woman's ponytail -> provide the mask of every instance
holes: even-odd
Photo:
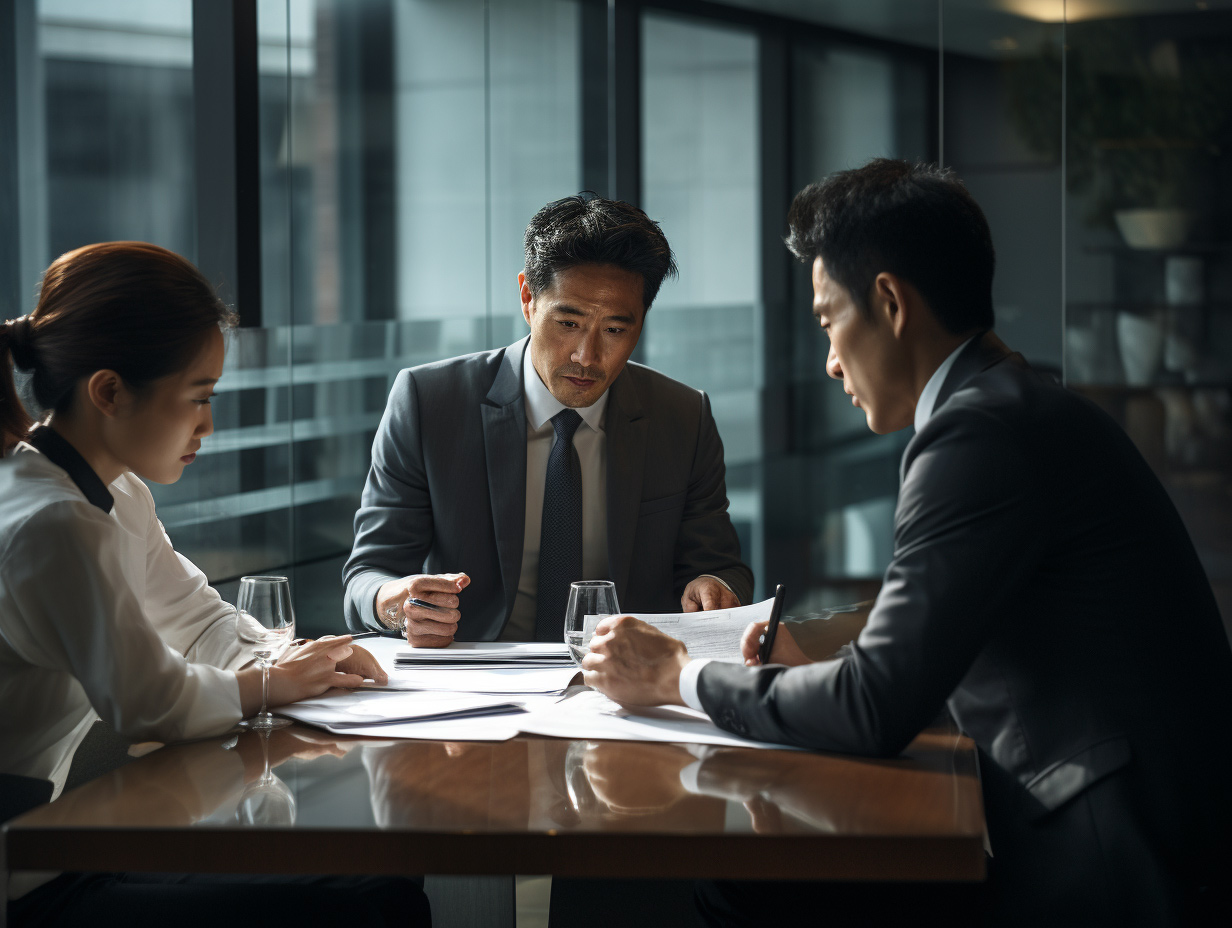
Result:
[[[0,454],[25,436],[33,422],[18,396],[13,375],[13,368],[30,369],[36,364],[32,340],[32,324],[28,315],[0,324]]]

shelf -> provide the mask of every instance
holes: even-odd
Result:
[[[1128,311],[1147,312],[1155,310],[1175,310],[1179,311],[1190,310],[1232,311],[1232,301],[1219,300],[1193,304],[1169,304],[1162,300],[1157,301],[1071,301],[1065,305],[1071,310],[1104,311]]]
[[[1085,254],[1123,254],[1160,256],[1179,255],[1195,255],[1216,254],[1232,251],[1232,242],[1194,242],[1168,248],[1137,248],[1124,244],[1098,244],[1082,246],[1081,252]]]
[[[1161,389],[1210,390],[1232,389],[1232,379],[1220,381],[1209,381],[1189,382],[1181,380],[1171,381],[1161,381],[1148,385],[1137,385],[1106,383],[1066,382],[1066,388],[1074,390],[1107,393],[1136,394],[1143,395],[1152,394]]]

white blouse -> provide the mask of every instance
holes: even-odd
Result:
[[[74,450],[50,455],[77,465],[67,470],[24,441],[0,465],[0,772],[51,780],[59,796],[74,752],[95,719],[101,717],[123,736],[143,740],[171,741],[222,734],[242,717],[236,670],[252,657],[236,638],[233,608],[222,600],[198,568],[174,550],[157,516],[149,489],[134,475],[126,472],[106,488]]]

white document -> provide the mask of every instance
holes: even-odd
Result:
[[[626,709],[594,690],[580,689],[562,700],[509,719],[522,733],[574,739],[619,740],[646,742],[688,743],[772,749],[799,750],[784,745],[752,741],[718,728],[704,713],[685,707],[667,706],[634,710]]]
[[[376,693],[357,690],[350,692],[304,700],[279,708],[278,714],[309,724],[327,726],[332,730],[348,729],[356,727],[422,720],[444,720],[521,711],[522,703],[503,696],[480,694],[425,692],[388,692]]]
[[[399,667],[388,671],[389,683],[385,686],[367,685],[365,689],[379,691],[406,691],[410,690],[515,695],[522,694],[561,694],[581,671],[577,666],[560,668],[447,668]]]
[[[775,599],[771,598],[759,603],[730,609],[688,613],[646,614],[629,614],[684,642],[691,658],[708,658],[728,662],[743,663],[740,645],[744,633],[750,623],[769,621]],[[584,641],[589,642],[599,621],[606,616],[588,615],[584,619]]]
[[[455,642],[444,648],[427,648],[403,647],[396,652],[395,661],[399,663],[453,664],[514,663],[572,663],[572,657],[565,642]]]

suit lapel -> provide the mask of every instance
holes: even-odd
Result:
[[[615,583],[618,601],[625,597],[638,515],[645,459],[647,423],[628,366],[612,385],[607,408],[606,428],[606,448],[607,474],[606,479],[608,556],[610,576]]]
[[[523,552],[525,512],[526,458],[526,424],[521,375],[523,356],[528,339],[524,339],[506,349],[492,386],[481,409],[490,499],[507,614],[511,611],[516,594]]]

